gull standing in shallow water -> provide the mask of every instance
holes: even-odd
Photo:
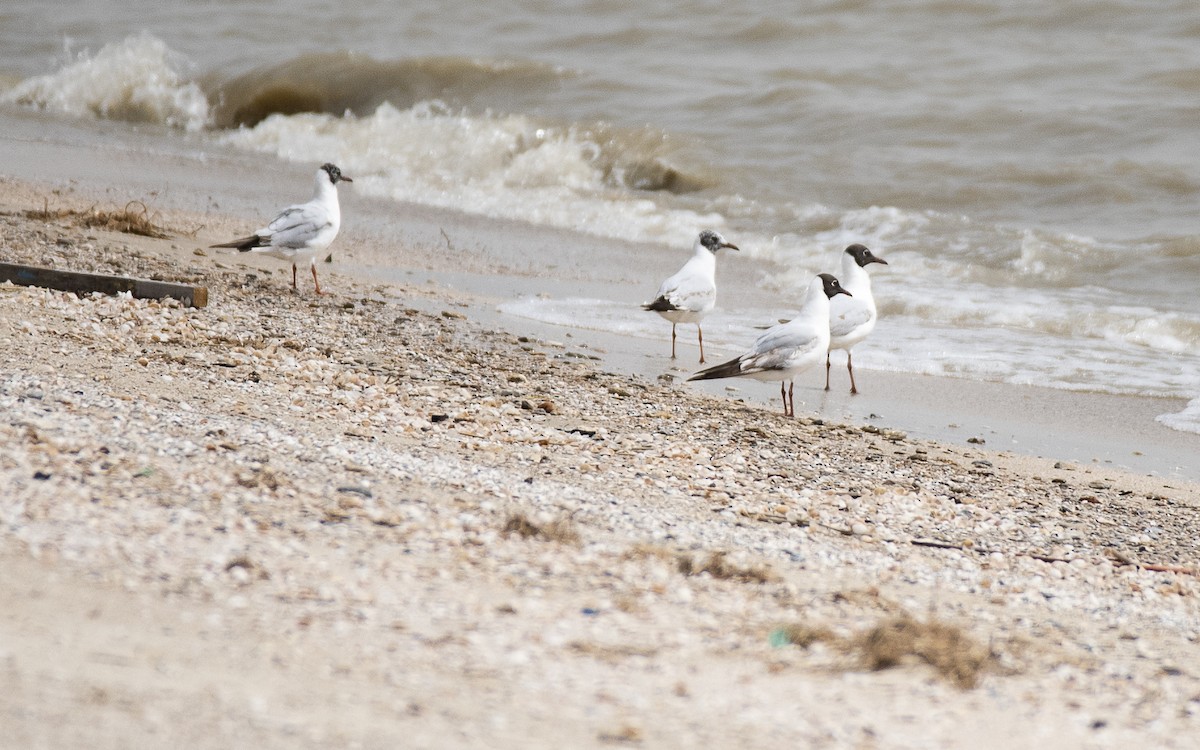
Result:
[[[872,254],[871,250],[861,244],[852,244],[846,248],[842,257],[841,282],[850,295],[845,299],[838,297],[830,300],[830,327],[831,337],[828,350],[843,349],[847,351],[847,363],[851,384],[851,394],[857,394],[852,364],[851,348],[866,337],[874,329],[877,317],[875,301],[872,294],[870,277],[864,268],[872,262],[887,265],[886,261]],[[827,351],[825,391],[830,390],[830,357]]]
[[[726,241],[722,235],[712,230],[704,230],[699,235],[694,245],[692,258],[676,273],[662,282],[654,301],[643,305],[643,309],[656,312],[672,323],[672,359],[676,358],[676,324],[681,323],[697,323],[701,365],[705,363],[702,332],[700,321],[714,308],[716,297],[715,273],[716,253],[723,248],[738,250],[736,246]]]
[[[338,167],[328,162],[316,171],[313,199],[306,203],[294,205],[285,209],[265,227],[249,237],[211,246],[215,248],[236,248],[242,252],[252,251],[265,253],[292,262],[293,276],[292,289],[297,289],[297,263],[308,260],[317,294],[322,295],[316,271],[316,257],[330,245],[338,234],[341,218],[336,186],[339,181],[354,182],[351,178],[342,174]]]
[[[827,354],[830,338],[830,301],[836,295],[850,295],[833,275],[823,273],[818,275],[809,285],[806,299],[797,316],[791,320],[772,327],[757,339],[749,351],[734,359],[695,374],[688,380],[701,380],[734,377],[748,377],[765,381],[780,380],[785,416],[794,416],[794,376],[820,363],[821,354]],[[791,384],[785,389],[784,382]]]

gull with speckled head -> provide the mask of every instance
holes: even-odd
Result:
[[[814,278],[809,286],[803,306],[795,318],[772,327],[759,337],[748,351],[736,358],[693,375],[689,380],[702,380],[735,377],[746,377],[766,381],[780,380],[785,416],[794,416],[794,379],[796,375],[817,365],[828,350],[830,338],[830,301],[837,295],[851,295],[840,284],[836,277],[823,273]]]
[[[341,216],[336,186],[339,181],[354,182],[351,178],[342,174],[338,167],[327,162],[316,171],[314,194],[309,202],[290,206],[284,210],[264,228],[245,238],[210,246],[216,248],[235,248],[242,252],[260,252],[292,262],[293,277],[292,288],[297,289],[297,263],[309,262],[317,295],[322,295],[316,270],[316,259],[335,239],[340,228]]]
[[[869,335],[875,326],[877,317],[876,306],[871,289],[871,281],[865,267],[872,263],[888,264],[885,260],[876,256],[863,244],[852,244],[846,248],[842,257],[842,269],[840,280],[851,296],[830,299],[830,338],[829,352],[835,349],[844,349],[847,353],[847,363],[851,384],[850,394],[857,394],[852,364],[851,348]],[[830,377],[831,361],[827,351],[825,391],[830,390]]]
[[[681,323],[697,323],[701,365],[705,362],[701,321],[715,306],[716,297],[715,268],[717,252],[723,248],[738,250],[737,246],[726,241],[720,233],[710,230],[703,230],[694,243],[693,255],[678,272],[663,281],[654,300],[643,305],[643,309],[656,312],[672,323],[672,359],[676,359],[676,324]]]

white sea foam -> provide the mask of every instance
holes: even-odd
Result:
[[[722,227],[726,221],[718,214],[663,208],[654,201],[611,183],[599,162],[600,146],[570,129],[548,130],[523,115],[469,115],[455,112],[435,101],[402,110],[385,103],[367,117],[316,114],[272,115],[253,127],[227,132],[222,140],[237,147],[271,153],[290,161],[334,160],[356,176],[355,189],[366,193],[399,200],[572,229],[594,234],[646,241],[676,242],[702,226]]]
[[[140,122],[152,122],[193,131],[202,129],[209,119],[209,103],[198,85],[184,79],[178,71],[181,63],[162,41],[147,35],[139,35],[105,46],[97,54],[82,53],[54,73],[24,80],[2,96],[4,101],[72,115]]]
[[[1200,433],[1200,397],[1192,400],[1182,412],[1157,416],[1157,421],[1173,429],[1185,432]]]
[[[1164,367],[1164,354],[1116,336],[1110,339],[1045,333],[1033,335],[1024,327],[995,325],[988,310],[978,309],[971,319],[967,310],[948,320],[931,313],[883,313],[873,336],[854,350],[856,364],[868,369],[963,378],[1077,391],[1168,397],[1188,390],[1200,381],[1200,363],[1193,357],[1175,357]],[[610,300],[541,297],[520,299],[501,305],[504,313],[556,325],[587,328],[649,339],[661,337],[661,321],[634,305],[616,305]],[[720,308],[705,321],[705,341],[712,347],[740,351],[763,332],[763,327],[792,314],[800,300],[774,294],[757,294],[757,306],[741,305]],[[902,307],[893,301],[889,307]]]

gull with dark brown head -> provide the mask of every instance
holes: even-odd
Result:
[[[796,375],[817,365],[828,350],[830,338],[830,300],[838,295],[850,295],[833,275],[823,273],[816,276],[810,284],[803,306],[795,318],[772,327],[759,337],[748,351],[738,357],[695,374],[688,380],[700,380],[735,377],[746,377],[766,381],[780,380],[785,416],[794,416],[794,379]]]
[[[697,323],[701,365],[705,362],[701,321],[715,306],[716,297],[715,268],[717,251],[726,248],[738,251],[738,247],[726,241],[717,231],[703,230],[694,243],[693,255],[678,272],[663,281],[654,300],[643,305],[643,309],[656,312],[672,323],[672,359],[676,358],[676,324],[681,323]]]
[[[215,248],[235,248],[242,252],[260,252],[292,262],[293,277],[292,288],[297,289],[297,264],[308,261],[313,276],[316,294],[322,294],[316,272],[316,259],[335,239],[340,228],[341,216],[336,186],[338,182],[354,182],[351,178],[343,174],[337,166],[327,162],[316,171],[314,194],[309,202],[290,206],[284,210],[266,226],[248,237],[211,246]]]
[[[847,353],[847,363],[851,384],[851,394],[857,393],[852,364],[851,348],[869,335],[875,326],[877,316],[876,305],[872,294],[870,277],[865,267],[872,263],[888,264],[885,260],[876,256],[863,244],[852,244],[843,253],[840,281],[851,296],[839,297],[830,300],[830,337],[829,352],[835,349],[844,349]],[[825,390],[829,391],[831,362],[827,351],[826,360],[826,379]]]

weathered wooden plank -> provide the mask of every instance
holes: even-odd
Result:
[[[199,308],[207,305],[207,288],[174,283],[126,277],[69,271],[17,264],[0,263],[0,283],[6,281],[25,286],[36,286],[83,294],[94,292],[109,294],[128,292],[134,297],[155,299],[169,297],[180,300],[186,305]]]

